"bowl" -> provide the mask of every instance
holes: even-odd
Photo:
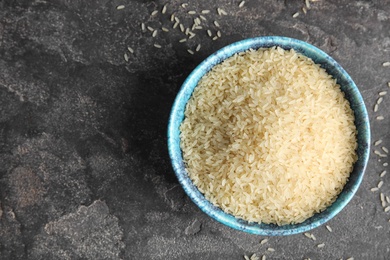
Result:
[[[184,82],[173,104],[168,125],[168,149],[172,165],[179,182],[187,194],[199,208],[211,217],[225,225],[238,230],[253,234],[268,236],[275,236],[290,235],[305,232],[315,228],[327,222],[340,212],[349,202],[353,197],[362,181],[370,153],[370,130],[368,114],[362,97],[355,83],[345,70],[332,58],[324,52],[312,45],[297,39],[275,36],[259,37],[246,39],[229,45],[219,50],[210,56],[194,69]],[[292,49],[312,59],[336,79],[350,104],[355,116],[355,124],[358,132],[357,137],[357,151],[358,159],[354,165],[348,181],[334,203],[323,211],[314,215],[302,223],[278,226],[274,224],[254,223],[243,220],[225,212],[208,201],[192,182],[187,173],[180,146],[180,125],[183,120],[186,105],[199,81],[214,66],[235,54],[250,49],[267,48],[277,46],[287,50]]]

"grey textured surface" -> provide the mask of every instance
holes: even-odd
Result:
[[[160,14],[164,1],[64,1],[18,1],[2,0],[0,4],[0,259],[243,259],[244,254],[267,255],[267,259],[336,259],[352,257],[356,259],[390,259],[390,212],[385,212],[380,200],[380,193],[390,197],[390,169],[382,164],[390,160],[372,154],[364,180],[356,196],[342,212],[328,223],[334,232],[322,227],[313,230],[316,242],[301,234],[287,237],[271,237],[266,244],[260,246],[261,237],[247,234],[227,228],[206,216],[188,199],[177,182],[170,165],[166,147],[166,126],[172,102],[185,77],[203,59],[224,45],[249,37],[265,35],[282,35],[304,40],[319,47],[331,55],[348,71],[359,87],[370,113],[373,141],[383,139],[383,144],[373,148],[390,147],[390,87],[390,67],[383,67],[382,63],[390,60],[390,1],[352,1],[322,0],[312,4],[306,15],[302,12],[303,1],[247,0],[243,8],[238,7],[240,1],[187,1],[186,9],[179,6],[185,1],[170,1],[166,14]],[[191,26],[193,17],[187,10],[201,11],[205,9],[211,10],[195,37],[184,43],[178,43],[185,35],[178,29],[172,29],[170,14],[175,12],[185,26]],[[389,91],[375,114],[372,109],[382,90]],[[223,36],[213,42],[204,29],[220,30]],[[150,31],[141,32],[141,22],[160,31],[152,38]],[[378,192],[370,191],[381,179],[385,182]],[[200,42],[202,48],[192,56],[187,51],[190,47],[193,51]],[[222,7],[228,15],[217,15],[216,7]],[[385,168],[389,172],[383,177],[378,176]],[[161,26],[169,27],[169,32],[161,32]],[[379,121],[374,118],[381,114],[386,119]],[[215,19],[220,23],[220,29],[212,24]],[[149,15],[156,9],[160,11],[156,16]],[[296,18],[291,17],[297,10],[301,14]],[[127,46],[134,48],[134,54],[129,53]],[[325,243],[325,248],[316,248],[319,243]],[[154,47],[155,43],[161,44],[161,50]],[[124,10],[115,8],[124,3]],[[275,252],[266,251],[268,247],[274,248]],[[123,60],[126,52],[130,61]]]

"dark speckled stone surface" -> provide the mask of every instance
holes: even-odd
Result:
[[[227,44],[250,37],[270,35],[286,36],[306,41],[324,50],[343,66],[355,81],[367,105],[369,113],[373,141],[383,139],[382,144],[371,148],[385,154],[381,147],[390,147],[390,87],[390,67],[382,67],[383,62],[390,61],[390,1],[354,1],[322,0],[312,4],[306,15],[302,12],[303,1],[247,0],[243,8],[238,7],[239,1],[226,0],[210,1],[170,1],[165,15],[160,13],[165,1],[114,0],[78,1],[52,0],[21,1],[1,0],[0,5],[0,259],[243,259],[244,254],[266,255],[268,259],[336,259],[352,257],[356,259],[390,259],[390,211],[386,212],[380,200],[380,193],[390,197],[390,174],[388,157],[379,157],[372,152],[365,177],[356,195],[343,211],[328,223],[333,233],[322,227],[313,230],[316,242],[301,234],[285,237],[271,237],[265,246],[258,243],[264,237],[252,235],[231,229],[213,220],[205,214],[185,195],[171,168],[166,143],[166,131],[169,114],[174,98],[187,75],[205,58]],[[186,13],[190,10],[198,11],[210,9],[195,37],[184,43],[178,41],[186,36],[177,28],[173,30],[170,15],[174,12],[184,26],[192,26],[194,16]],[[375,114],[373,108],[379,97],[378,92],[389,91],[384,97]],[[149,30],[141,32],[141,22],[159,31],[155,38]],[[219,29],[223,37],[213,41],[204,30],[210,29],[214,37]],[[186,49],[194,50],[199,42],[202,48],[192,56]],[[378,192],[370,192],[382,179],[383,185]],[[216,7],[222,7],[228,15],[217,15]],[[156,9],[161,10],[156,16],[149,16]],[[123,10],[115,9],[120,4],[126,5]],[[169,28],[169,32],[160,31],[162,26]],[[134,49],[133,55],[127,49],[128,45]],[[124,58],[125,52],[130,57],[127,63]],[[296,12],[301,12],[297,18],[291,16]],[[380,178],[383,169],[389,172]],[[316,246],[321,243],[326,243],[322,249]],[[267,251],[268,246],[274,248],[275,252]],[[160,44],[162,49],[155,48],[153,44]],[[179,6],[185,2],[189,5],[185,8]],[[385,120],[375,120],[381,114]],[[216,27],[213,21],[218,21],[220,27]]]

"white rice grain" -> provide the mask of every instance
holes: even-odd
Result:
[[[379,106],[380,105],[376,104],[374,106],[374,112],[377,112],[379,108]]]
[[[179,42],[182,43],[187,41],[187,39],[185,38],[181,39],[180,38]]]
[[[387,171],[385,170],[381,172],[380,177],[384,177],[386,175]]]
[[[377,101],[377,103],[378,105],[382,103],[383,99],[383,97],[379,97]]]
[[[311,239],[311,234],[307,232],[303,234],[305,235],[305,236]]]
[[[382,147],[382,149],[385,153],[389,153],[389,151],[386,147]]]
[[[381,91],[380,93],[379,91],[379,96],[383,96],[387,94],[387,91]]]
[[[332,232],[332,228],[328,225],[326,225],[326,229],[330,232]]]
[[[385,208],[384,211],[385,212],[386,212],[390,211],[390,206],[389,206]]]
[[[270,247],[266,249],[271,252],[275,252],[275,249]]]
[[[205,16],[201,15],[199,15],[199,16],[202,20],[207,21],[207,18]]]
[[[260,241],[261,246],[262,245],[268,242],[268,239],[264,239]]]
[[[115,8],[118,10],[121,10],[125,8],[125,5],[119,5]]]
[[[189,49],[186,51],[192,55],[195,53],[191,50]]]
[[[185,28],[183,24],[179,24],[179,25],[181,32],[184,32],[185,30]]]
[[[151,16],[154,16],[158,14],[158,10],[154,10],[151,14]]]
[[[220,24],[216,21],[214,21],[214,25],[217,27],[220,27]]]
[[[380,139],[378,140],[373,144],[376,146],[382,143],[383,140]]]
[[[197,12],[192,10],[187,12],[187,13],[191,15],[197,14],[195,13]]]
[[[127,53],[125,53],[124,56],[125,61],[128,62],[129,61],[129,57]]]
[[[162,27],[161,30],[165,32],[169,32],[169,29],[165,27]]]
[[[388,166],[388,164],[386,161],[384,164],[383,162],[383,166],[386,166],[384,167]]]
[[[196,36],[196,34],[190,31],[189,34],[189,39],[191,39]]]
[[[177,28],[177,27],[179,24],[179,22],[175,22],[173,26],[172,27],[173,29]]]
[[[211,39],[214,41],[218,39],[218,36],[216,36]]]
[[[245,5],[245,1],[241,1],[238,6],[240,8],[241,8]]]
[[[152,34],[152,37],[156,37],[158,32],[157,30],[154,30]]]
[[[183,8],[186,8],[188,5],[188,3],[185,3],[181,4],[182,9]]]
[[[161,12],[163,14],[165,14],[167,10],[167,5],[164,5]]]
[[[202,10],[201,13],[204,14],[209,14],[210,12],[210,10]]]
[[[315,238],[314,234],[311,234],[311,239],[315,241],[316,241],[316,236]]]
[[[141,30],[143,31],[147,30],[146,29],[145,23],[141,23]]]
[[[297,12],[293,14],[292,17],[295,18],[299,16],[299,12]]]
[[[311,5],[310,7],[310,3],[309,0],[305,0],[305,4],[308,10],[309,8],[310,10]]]
[[[154,47],[158,48],[162,48],[162,46],[158,44],[154,44]]]
[[[390,203],[390,197],[388,196],[386,196],[386,199],[387,203]]]
[[[133,54],[134,52],[134,50],[130,47],[128,46],[127,48],[129,52]]]
[[[155,30],[155,29],[149,26],[147,26],[147,29],[152,32]]]
[[[318,248],[322,248],[325,247],[325,244],[323,243],[317,245]]]
[[[221,31],[218,30],[217,33],[217,35],[220,39],[221,37]]]
[[[379,190],[381,187],[382,187],[384,182],[382,181],[380,181],[377,186]]]
[[[212,33],[211,30],[207,30],[207,33],[209,37],[212,37]]]
[[[261,259],[262,260],[266,260],[266,255],[263,255]],[[390,223],[390,220],[389,221]]]
[[[175,19],[175,13],[172,13],[170,17],[170,21],[173,22]]]
[[[383,65],[383,67],[387,67],[390,66],[390,62],[385,62],[381,65]]]
[[[375,192],[379,190],[377,187],[372,188],[371,189],[370,188],[371,192]]]
[[[198,44],[196,48],[196,52],[200,52],[199,51],[201,48],[201,44]]]
[[[379,121],[384,120],[384,117],[382,116],[378,116],[375,118]]]

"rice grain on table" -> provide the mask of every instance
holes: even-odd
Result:
[[[374,112],[377,112],[379,108],[379,106],[380,105],[376,104],[374,106]]]
[[[154,30],[152,34],[152,37],[156,37],[158,32],[157,30]]]
[[[330,232],[332,232],[333,231],[331,227],[328,225],[326,225],[326,229]]]
[[[169,29],[165,27],[160,28],[163,30],[161,31],[168,32],[169,32]]]
[[[263,255],[261,259],[264,260],[266,260],[266,255]],[[390,220],[389,221],[390,223]]]
[[[186,51],[192,55],[195,53],[191,50],[189,49]]]
[[[218,30],[217,33],[217,35],[220,39],[222,35],[221,36],[221,31]]]
[[[207,21],[207,18],[205,16],[201,15],[199,15],[199,16],[202,20]]]
[[[386,212],[390,211],[390,206],[389,206],[385,208],[384,211],[385,212]]]
[[[128,62],[129,61],[129,57],[127,53],[125,53],[124,56],[125,61]]]
[[[210,12],[210,10],[202,10],[201,13],[204,14],[209,14]]]
[[[382,95],[381,97],[378,98],[377,103],[378,105],[382,103],[383,99]]]
[[[299,16],[299,12],[297,12],[293,14],[292,17],[295,18]]]
[[[128,46],[127,48],[129,52],[133,54],[134,52],[134,50],[130,47]]]
[[[335,201],[347,181],[357,156],[355,150],[357,146],[353,113],[339,86],[327,72],[311,60],[293,50],[284,50],[280,48],[250,50],[244,53],[236,54],[211,69],[199,82],[186,106],[185,116],[180,128],[181,148],[189,177],[209,201],[226,212],[251,222],[275,223],[279,225],[302,222],[314,214],[323,210]]]
[[[211,30],[207,30],[207,33],[209,37],[212,37],[212,33]]]
[[[376,146],[382,143],[383,141],[384,140],[380,139],[376,141],[375,140],[374,146]]]
[[[382,149],[385,153],[389,153],[389,151],[386,147],[382,147]]]
[[[318,248],[322,248],[325,247],[325,244],[323,243],[317,245]]]
[[[201,48],[201,44],[198,44],[196,48],[196,52],[199,52]]]
[[[147,29],[152,32],[155,30],[155,29],[149,26],[147,26]]]
[[[163,14],[165,14],[167,9],[167,5],[164,5],[161,12]]]
[[[381,172],[380,177],[384,177],[386,175],[387,171],[385,170]]]
[[[270,247],[266,249],[271,252],[275,252],[275,249]]]
[[[197,13],[195,12],[197,11],[188,11],[188,14],[192,15]]]
[[[141,30],[144,31],[146,30],[145,23],[141,23]]]
[[[158,44],[154,44],[154,47],[158,48],[162,48],[162,46]]]
[[[385,62],[382,64],[385,68],[386,67],[390,66],[390,62]]]
[[[373,192],[380,190],[376,187],[369,189]]]
[[[390,203],[390,197],[388,196],[386,196],[386,199],[387,203]]]
[[[379,91],[379,96],[383,96],[387,94],[387,91],[381,91],[380,93]]]
[[[378,116],[375,118],[379,121],[384,120],[384,117],[382,116]]]
[[[386,161],[384,164],[383,162],[383,166],[386,166],[384,167],[388,166],[388,164]]]
[[[268,239],[264,239],[260,241],[261,246],[262,245],[268,242]]]
[[[245,5],[245,1],[241,1],[239,4],[239,8],[241,8]]]
[[[217,27],[220,27],[220,23],[219,25],[218,21],[214,21],[214,25]]]
[[[170,17],[170,21],[173,22],[175,19],[175,13],[172,13]]]
[[[151,14],[151,16],[154,16],[158,14],[158,10],[154,10]]]
[[[125,5],[119,5],[115,8],[118,10],[121,10],[125,8]]]
[[[379,190],[381,187],[382,187],[384,182],[382,181],[380,181],[377,186]]]

